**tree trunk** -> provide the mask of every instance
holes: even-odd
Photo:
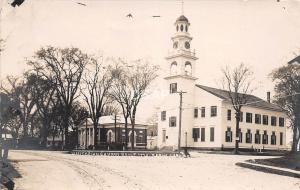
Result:
[[[236,111],[236,117],[235,115],[236,121],[236,135],[235,144],[235,148],[234,152],[235,154],[239,154],[239,140],[240,134],[239,136],[240,132],[239,126],[240,120],[240,111]]]
[[[125,150],[127,150],[128,140],[128,131],[127,127],[128,123],[128,117],[123,118],[125,119],[125,124],[124,122],[125,126]]]
[[[292,148],[291,152],[295,153],[296,151],[297,153],[298,141],[299,137],[297,136],[299,136],[298,132],[299,134],[298,125],[299,123],[297,117],[295,120],[295,125],[293,129],[293,137]]]
[[[132,140],[131,138],[131,149],[134,150],[134,139],[135,125],[133,121],[131,123],[132,127],[132,131],[131,136]]]
[[[98,124],[96,123],[95,122],[93,127],[94,129],[93,135],[94,137],[93,141],[94,139],[94,149],[96,149],[98,144],[97,138],[98,140],[97,128]]]
[[[23,136],[25,139],[28,135],[28,129],[27,120],[24,116],[22,120],[24,121],[22,121],[23,125]]]
[[[54,150],[54,146],[55,136],[56,134],[54,129],[54,131],[52,135],[52,147]]]
[[[131,138],[132,136],[131,145],[131,149],[134,150],[134,139],[135,125],[135,112],[137,111],[133,110],[133,112],[131,120],[132,129]]]

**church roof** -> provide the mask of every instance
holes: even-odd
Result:
[[[247,98],[248,98],[248,102],[247,106],[257,108],[269,110],[282,112],[283,110],[283,109],[276,105],[268,102],[264,100],[253,95],[246,94]],[[195,85],[198,87],[220,98],[227,102],[231,102],[229,94],[229,91],[224,90],[210,87],[205,86],[201,85]]]
[[[177,18],[176,23],[178,21],[182,21],[189,22],[187,18],[183,15],[181,15],[181,16]]]
[[[107,125],[114,124],[115,120],[114,122],[114,116],[112,115],[108,116],[104,116],[100,117],[99,124],[102,125]],[[118,124],[124,124],[125,122],[125,120],[123,116],[122,115],[118,115],[117,118],[118,118],[116,122]],[[144,126],[149,125],[148,123],[140,121],[141,120],[136,119],[135,124],[135,125],[139,125]],[[91,118],[88,118],[88,123],[92,124],[93,122]],[[128,125],[131,125],[131,122],[129,118],[128,119]]]
[[[288,64],[296,63],[300,64],[300,55],[296,57],[295,58],[288,62]]]

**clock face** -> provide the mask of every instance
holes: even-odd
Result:
[[[185,42],[185,48],[188,49],[190,48],[190,43],[189,42]]]
[[[178,48],[178,42],[174,42],[173,44],[173,48],[176,49]]]

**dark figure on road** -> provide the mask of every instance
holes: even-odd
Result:
[[[188,148],[184,148],[184,153],[185,157],[191,157],[187,149]]]

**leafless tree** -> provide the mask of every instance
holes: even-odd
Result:
[[[289,64],[289,65],[281,67],[275,70],[271,73],[272,79],[276,82],[275,87],[275,93],[276,91],[275,99],[275,103],[281,107],[285,110],[290,120],[290,125],[292,128],[293,132],[292,153],[297,152],[297,148],[300,141],[300,64]]]
[[[82,78],[83,72],[86,65],[92,61],[90,57],[77,48],[57,48],[49,46],[37,51],[33,59],[28,61],[28,64],[32,66],[35,70],[39,72],[39,75],[52,82],[56,90],[57,96],[60,103],[64,108],[61,114],[63,123],[62,123],[64,131],[65,141],[65,147],[70,147],[69,136],[69,121],[71,118],[71,111],[74,100],[78,98],[79,94],[78,91],[80,82]]]
[[[23,133],[23,137],[27,138],[28,134],[28,127],[36,113],[37,113],[36,110],[35,103],[33,99],[34,95],[32,90],[32,86],[31,82],[33,81],[28,81],[18,77],[8,76],[7,79],[7,83],[6,85],[1,87],[2,91],[3,91],[18,105],[21,112],[21,120]]]
[[[151,82],[157,77],[158,66],[153,66],[147,62],[143,62],[140,60],[130,65],[121,60],[119,60],[112,74],[116,78],[114,85],[112,89],[112,95],[115,100],[119,103],[122,109],[123,114],[125,121],[125,129],[126,137],[125,135],[126,146],[127,148],[127,121],[129,117],[131,124],[132,129],[131,138],[131,148],[134,149],[134,136],[137,108],[139,104],[141,99],[146,95],[146,91],[150,86]]]
[[[57,103],[58,105],[58,100],[56,95],[56,90],[53,83],[39,75],[39,73],[34,71],[30,71],[32,72],[27,72],[27,79],[30,83],[32,86],[32,94],[34,94],[33,99],[34,102],[36,106],[36,109],[38,113],[38,118],[42,124],[41,128],[40,129],[41,144],[45,146],[49,131],[51,127],[51,123],[54,117],[53,109],[51,108],[56,107]]]
[[[82,94],[88,107],[89,113],[90,113],[90,117],[93,123],[94,133],[94,148],[98,147],[97,146],[98,133],[98,129],[100,117],[104,115],[104,111],[110,102],[109,93],[112,83],[112,78],[109,71],[109,68],[104,67],[102,63],[99,59],[95,59],[89,64],[90,68],[87,69],[87,72],[84,78],[84,87],[82,90]]]
[[[129,115],[130,105],[130,93],[131,93],[126,86],[127,84],[126,79],[127,81],[127,76],[125,71],[123,67],[124,67],[125,63],[120,60],[116,61],[117,60],[113,60],[115,65],[113,67],[111,71],[111,75],[114,79],[110,93],[110,95],[114,101],[115,100],[120,105],[122,114],[124,118],[125,136],[125,147],[127,150],[128,142],[128,121],[130,114]]]
[[[249,98],[248,94],[252,93],[254,89],[250,86],[253,80],[253,76],[252,78],[253,73],[250,69],[242,63],[240,65],[231,70],[229,67],[222,69],[223,77],[222,83],[223,89],[227,91],[231,104],[235,111],[236,125],[236,129],[235,150],[235,154],[238,154],[239,150],[240,126],[239,128],[241,110],[244,105],[248,102]]]

